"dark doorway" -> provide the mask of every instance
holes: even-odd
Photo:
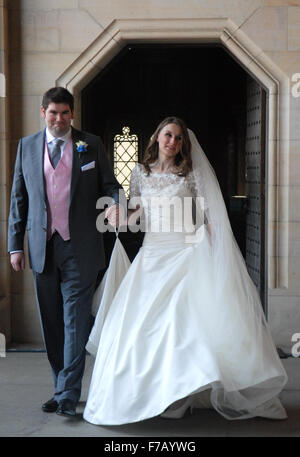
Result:
[[[181,117],[195,133],[217,174],[226,204],[234,233],[243,255],[246,259],[247,243],[246,230],[247,208],[246,159],[245,148],[247,132],[247,86],[249,78],[246,72],[222,47],[202,45],[133,44],[124,48],[107,66],[82,92],[82,128],[102,137],[110,157],[113,162],[113,140],[115,135],[121,133],[124,126],[130,126],[131,132],[137,134],[139,139],[139,161],[142,161],[143,153],[151,135],[158,124],[164,117],[172,115]],[[142,238],[134,236],[126,241],[130,255],[133,259]]]

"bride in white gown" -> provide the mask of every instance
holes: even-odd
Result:
[[[245,263],[233,237],[218,182],[193,132],[187,130],[183,122],[177,118],[167,118],[159,125],[150,142],[143,166],[139,163],[133,170],[131,180],[131,197],[141,196],[144,212],[145,236],[143,244],[110,302],[104,292],[87,349],[96,356],[87,402],[83,417],[92,424],[114,425],[140,421],[159,415],[168,418],[182,418],[187,408],[212,407],[227,419],[244,419],[257,416],[279,419],[287,418],[286,413],[277,397],[287,381],[287,376],[276,351],[262,308],[258,294],[247,272]],[[183,203],[199,196],[204,197],[204,211],[196,198],[198,228],[186,219],[187,212]],[[116,262],[112,262],[107,272],[110,277],[115,276]],[[113,285],[108,279],[102,286],[111,290]],[[205,225],[200,225],[204,213]]]

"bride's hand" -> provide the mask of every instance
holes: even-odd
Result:
[[[116,204],[105,210],[105,216],[108,220],[109,223],[114,227],[118,227],[125,224],[126,220],[123,209],[120,205]]]

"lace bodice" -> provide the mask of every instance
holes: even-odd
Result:
[[[176,196],[183,197],[196,197],[196,190],[193,175],[192,173],[185,177],[181,177],[172,173],[160,173],[152,172],[148,177],[142,165],[138,163],[132,172],[130,186],[130,198],[138,196],[145,197],[172,197]]]
[[[196,196],[194,180],[192,173],[185,177],[181,177],[172,173],[159,173],[153,172],[148,176],[144,170],[144,166],[138,163],[131,173],[130,192],[130,200],[134,197],[140,197],[143,208],[146,225],[145,231],[172,231],[179,232],[186,231],[191,232],[194,228],[192,225],[192,198]]]

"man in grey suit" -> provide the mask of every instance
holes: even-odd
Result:
[[[106,215],[112,225],[117,225],[119,214],[119,195],[125,196],[124,192],[112,173],[101,141],[99,137],[76,130],[70,125],[74,115],[74,98],[65,88],[55,87],[47,91],[43,97],[41,112],[46,124],[46,129],[36,134],[21,139],[18,146],[12,190],[8,234],[8,250],[11,256],[11,263],[14,270],[19,271],[25,268],[23,246],[25,231],[28,236],[29,260],[34,276],[34,282],[39,309],[44,342],[54,378],[54,396],[42,406],[43,411],[74,417],[80,396],[85,362],[85,347],[91,326],[91,305],[98,273],[105,265],[102,235],[96,228],[97,209],[96,202],[101,195],[111,197],[111,204],[107,210]]]

